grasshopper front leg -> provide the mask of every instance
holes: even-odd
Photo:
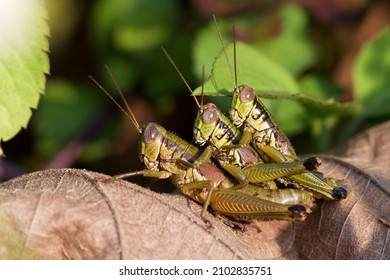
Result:
[[[249,182],[246,176],[240,168],[236,166],[225,160],[218,160],[220,164],[220,166],[235,178],[240,184],[245,185],[249,183]],[[216,154],[218,155],[219,148],[216,153],[214,150],[216,149],[211,146],[207,146],[205,149],[198,158],[194,161],[193,168],[198,168],[204,164],[205,163],[210,162],[211,158]]]
[[[193,198],[199,202],[203,204],[203,208],[200,216],[201,216],[202,219],[207,221],[205,217],[208,207],[210,203],[210,199],[213,191],[214,191],[214,186],[212,182],[207,180],[203,181],[198,181],[190,183],[178,185],[177,187],[185,194]]]
[[[208,180],[198,181],[184,184],[177,184],[178,189],[183,193],[187,195],[193,199],[203,204],[203,208],[201,214],[201,218],[207,222],[209,222],[205,218],[206,213],[210,202],[210,199],[214,186],[212,182]],[[147,170],[142,170],[118,175],[114,178],[121,179],[133,176],[141,175],[145,177],[161,179],[165,179],[171,177],[172,173],[165,171],[159,171],[151,170],[145,169]]]
[[[114,178],[118,179],[122,179],[130,177],[135,176],[141,175],[145,177],[160,179],[166,179],[172,176],[172,173],[171,173],[167,171],[159,171],[146,169],[144,170],[140,170],[138,171],[121,174],[114,176]]]

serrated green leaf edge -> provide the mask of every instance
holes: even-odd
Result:
[[[49,74],[49,61],[48,56],[49,44],[48,40],[49,32],[49,27],[47,22],[48,16],[43,0],[34,0],[33,2],[23,3],[25,10],[15,22],[9,23],[3,22],[3,33],[7,35],[2,38],[0,53],[0,72],[2,72],[2,85],[0,85],[1,94],[0,99],[0,141],[7,141],[14,137],[23,127],[25,128],[32,114],[31,109],[37,107],[40,95],[45,91],[46,78],[45,74]],[[11,2],[4,2],[0,3],[3,9],[14,0],[7,0]],[[25,4],[30,8],[25,8]]]

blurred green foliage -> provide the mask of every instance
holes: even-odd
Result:
[[[357,101],[364,105],[363,117],[381,117],[390,115],[390,87],[390,79],[388,78],[390,73],[390,28],[388,28],[372,41],[366,44],[361,51],[355,63],[354,68],[355,94]]]
[[[141,99],[150,106],[142,108],[142,113],[148,116],[153,112],[154,121],[160,123],[189,141],[195,114],[189,113],[196,109],[189,91],[161,50],[163,45],[193,90],[202,83],[202,65],[205,66],[206,94],[219,95],[230,95],[233,88],[232,76],[227,66],[216,28],[211,16],[215,13],[232,64],[232,29],[234,25],[237,43],[238,84],[250,84],[263,99],[282,129],[290,136],[301,141],[292,141],[298,152],[324,152],[368,126],[390,118],[389,104],[390,32],[382,27],[371,31],[377,37],[367,41],[357,54],[351,75],[352,89],[344,86],[337,75],[341,60],[350,54],[347,46],[355,44],[353,26],[363,25],[370,6],[366,1],[356,1],[349,7],[335,5],[337,1],[319,1],[315,6],[302,1],[236,1],[222,0],[216,1],[196,0],[190,1],[168,0],[159,1],[145,0],[92,0],[47,1],[51,32],[50,45],[51,74],[48,78],[47,89],[27,131],[28,148],[17,151],[17,146],[25,140],[20,138],[5,144],[5,152],[21,163],[29,162],[26,169],[40,169],[68,143],[87,130],[94,118],[111,105],[111,101],[87,78],[92,74],[115,98],[120,97],[110,76],[105,70],[104,64],[108,65],[131,105]],[[80,160],[73,165],[91,168],[86,164],[93,160],[100,160],[103,166],[113,162],[107,159],[121,143],[124,131],[120,127],[118,118],[101,127],[97,137],[84,145]],[[206,97],[226,110],[231,102],[229,97]],[[135,141],[126,143],[134,154]],[[349,101],[342,106],[334,100]],[[131,153],[130,158],[139,158]]]
[[[46,90],[46,96],[41,101],[40,108],[36,113],[37,122],[35,129],[37,138],[41,140],[36,142],[36,148],[39,153],[45,157],[49,157],[57,152],[69,142],[83,130],[94,116],[97,110],[103,107],[106,100],[103,95],[96,97],[93,88],[80,84],[72,83],[66,80],[56,79],[51,79]]]

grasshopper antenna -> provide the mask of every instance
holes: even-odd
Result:
[[[204,100],[204,77],[205,67],[206,66],[202,65],[202,78],[201,93],[201,107],[199,108],[202,108]]]
[[[127,102],[121,89],[120,88],[118,83],[109,67],[105,63],[105,67],[111,78],[114,83],[115,86],[121,97],[121,98],[125,105],[131,117],[130,119],[133,123],[137,130],[141,133],[142,131],[134,115]]]
[[[226,47],[223,40],[221,32],[216,19],[215,15],[212,15],[218,34],[218,35],[220,39],[224,54],[225,55],[229,70],[230,71],[234,87],[235,92],[236,91],[238,87],[237,84],[237,80],[236,61],[236,48],[235,33],[235,29],[233,26],[233,34],[234,54],[234,74],[226,51]]]
[[[170,61],[174,68],[177,72],[181,78],[184,83],[187,87],[191,93],[192,95],[193,91],[189,85],[180,71],[177,66],[164,48],[165,47],[161,47],[163,51],[167,57],[169,61]],[[193,96],[198,107],[199,109],[200,105],[196,97],[194,96]]]
[[[88,77],[107,95],[122,112],[131,120],[136,129],[139,133],[142,133],[140,126],[136,120],[135,117],[129,107],[123,95],[122,91],[121,91],[117,82],[114,78],[111,71],[110,70],[107,65],[105,65],[106,69],[110,75],[114,82],[114,83],[120,94],[122,99],[124,102],[128,111],[126,111],[104,87],[91,76]]]
[[[236,43],[236,35],[235,28],[233,25],[233,39],[234,55],[234,85],[235,91],[238,87],[238,83],[237,72],[237,60]]]

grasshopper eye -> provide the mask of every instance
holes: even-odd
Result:
[[[202,115],[203,122],[207,124],[214,123],[216,120],[217,122],[218,117],[216,109],[212,107],[207,107],[209,108],[205,109]]]
[[[248,86],[242,86],[240,89],[240,94],[239,96],[241,101],[245,103],[251,102],[255,100],[255,94],[253,88],[252,88]]]
[[[145,142],[149,144],[156,140],[160,133],[157,128],[155,124],[153,123],[149,123],[146,127],[143,134],[144,140]]]

